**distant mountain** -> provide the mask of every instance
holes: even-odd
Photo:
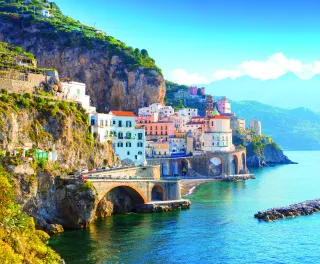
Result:
[[[262,121],[262,130],[265,135],[270,136],[277,142],[282,149],[287,150],[320,150],[320,115],[306,108],[298,108],[291,110],[289,110],[264,104],[254,101],[232,101],[232,111],[242,118],[246,119],[247,127],[249,124],[250,120],[255,119]],[[290,98],[289,95],[286,97]]]
[[[246,76],[240,77],[235,80],[227,79],[214,82],[207,85],[206,89],[206,93],[214,95],[225,95],[236,100],[255,100],[267,104],[290,109],[302,107],[307,107],[313,111],[320,112],[320,105],[318,101],[320,97],[320,75],[316,75],[312,78],[308,80],[302,80],[292,73],[288,73],[275,80],[268,80],[264,81]]]

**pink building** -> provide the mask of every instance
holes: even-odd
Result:
[[[158,113],[153,113],[150,115],[140,115],[135,118],[136,123],[142,124],[145,123],[151,123],[158,122],[159,118],[158,117]]]
[[[205,95],[205,88],[203,86],[201,89],[201,94],[204,95]]]
[[[146,137],[147,136],[174,136],[174,130],[175,132],[174,126],[174,122],[160,121],[159,122],[147,123],[141,123],[136,125],[137,128],[145,128]]]
[[[217,103],[218,111],[222,114],[227,114],[231,113],[231,105],[226,97],[224,97],[226,96],[222,97],[222,99],[218,100]]]
[[[182,117],[177,114],[175,114],[171,116],[170,115],[169,120],[174,123],[174,128],[177,130],[175,131],[181,132],[182,130],[183,123],[182,118]]]
[[[197,95],[198,88],[194,86],[191,86],[190,89],[190,94],[193,95]]]

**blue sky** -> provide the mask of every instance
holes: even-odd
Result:
[[[234,78],[245,75],[262,79],[275,79],[284,74],[291,71],[301,78],[306,79],[320,72],[320,39],[319,35],[320,21],[318,14],[320,5],[316,0],[294,1],[277,1],[273,0],[265,1],[228,0],[212,1],[199,0],[195,1],[169,0],[154,1],[146,0],[89,0],[55,0],[65,14],[87,25],[93,25],[118,39],[135,48],[145,48],[156,61],[157,65],[161,67],[166,78],[179,82],[192,83],[207,83],[211,81],[229,77]]]

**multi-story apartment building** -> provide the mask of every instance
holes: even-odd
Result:
[[[136,164],[140,164],[142,165],[146,163],[145,152],[146,143],[145,136],[145,130],[142,128],[135,128],[135,119],[136,117],[133,112],[123,111],[110,111],[109,114],[91,114],[90,117],[91,130],[95,138],[102,142],[109,140],[111,140],[115,151],[121,160],[128,159],[132,160]]]
[[[161,116],[168,117],[174,114],[174,109],[170,106],[165,106],[159,103],[154,103],[147,107],[140,108],[138,111],[138,115],[141,116],[149,116],[153,113],[158,113],[160,117]]]
[[[217,103],[216,104],[218,109],[217,110],[222,114],[230,114],[231,112],[231,105],[228,100],[227,97],[223,96],[225,97],[220,98],[222,99],[217,100]]]
[[[251,120],[250,123],[250,129],[254,131],[255,131],[255,133],[259,136],[263,135],[262,134],[261,122],[257,120]]]

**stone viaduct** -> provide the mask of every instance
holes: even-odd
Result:
[[[246,160],[246,150],[238,149],[232,152],[207,153],[203,155],[197,156],[193,156],[178,158],[165,158],[148,159],[148,164],[153,165],[160,165],[161,172],[160,172],[162,176],[179,176],[183,175],[192,176],[215,176],[244,174],[247,173]]]

